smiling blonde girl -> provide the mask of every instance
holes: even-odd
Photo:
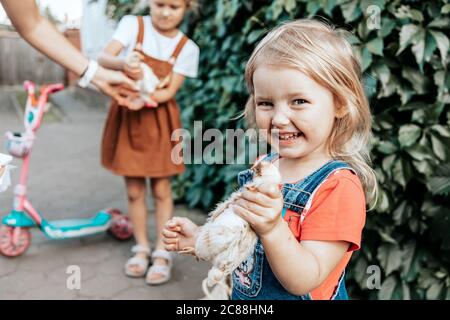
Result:
[[[272,31],[258,44],[247,64],[245,74],[250,96],[244,112],[248,123],[266,133],[266,139],[275,151],[255,161],[270,161],[278,165],[282,178],[282,191],[275,185],[266,184],[255,190],[244,190],[240,199],[236,201],[233,208],[236,213],[248,222],[259,237],[255,250],[233,273],[233,299],[348,299],[345,283],[345,269],[354,251],[359,249],[366,215],[366,203],[374,203],[377,187],[374,172],[369,165],[368,147],[371,134],[371,115],[362,85],[360,64],[347,39],[347,33],[322,22],[311,20],[298,20],[283,24]],[[177,250],[194,245],[199,228],[186,218],[173,218],[163,231],[167,250]],[[238,175],[241,186],[252,178],[245,170]]]

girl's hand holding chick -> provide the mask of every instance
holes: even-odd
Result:
[[[252,228],[259,236],[263,236],[269,233],[283,222],[281,214],[283,206],[283,197],[277,185],[272,183],[266,182],[254,188],[246,188],[246,190],[242,192],[241,198],[237,200],[233,206],[234,212],[249,223]]]
[[[124,59],[122,67],[122,71],[129,77],[134,80],[141,80],[143,77],[143,71],[141,66],[139,54],[136,52],[131,53],[128,57]]]

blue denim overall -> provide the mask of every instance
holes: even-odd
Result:
[[[273,273],[265,256],[264,249],[259,239],[253,254],[246,259],[232,274],[233,284],[233,288],[231,298],[233,300],[312,300],[311,295],[307,294],[299,296],[290,293],[284,289]],[[282,212],[283,219],[287,209],[294,211],[301,219],[301,214],[309,199],[313,193],[330,174],[340,169],[346,169],[353,171],[346,162],[332,160],[304,179],[294,184],[289,183],[283,184],[282,192],[284,200],[284,206]],[[345,285],[345,271],[340,278],[336,289],[331,299],[334,300],[348,300],[348,297]],[[252,180],[253,176],[253,172],[250,168],[238,173],[238,181],[241,187]],[[278,153],[271,153],[261,160],[274,162],[278,157]]]

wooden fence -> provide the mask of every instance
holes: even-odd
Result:
[[[66,82],[66,71],[64,68],[48,59],[48,58],[36,50],[26,42],[15,32],[0,32],[0,85],[21,85],[26,80],[32,80],[38,84],[54,82]]]

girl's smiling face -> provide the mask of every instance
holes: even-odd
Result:
[[[275,66],[259,65],[253,74],[254,96],[256,124],[258,128],[267,130],[267,140],[279,153],[281,157],[288,158],[317,159],[325,159],[330,157],[327,146],[327,142],[331,134],[336,115],[333,95],[330,90],[320,85],[300,71],[292,68]]]
[[[186,0],[150,0],[150,6],[152,22],[155,27],[161,31],[170,31],[175,29],[179,26],[182,21],[187,8]]]

